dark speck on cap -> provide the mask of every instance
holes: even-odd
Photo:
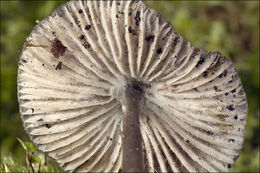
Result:
[[[78,11],[80,14],[83,13],[82,9],[79,9]]]
[[[86,25],[85,28],[85,30],[89,30],[91,27],[91,25]]]
[[[162,52],[162,48],[160,48],[157,50],[157,54],[161,54]]]

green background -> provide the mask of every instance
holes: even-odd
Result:
[[[259,1],[241,1],[237,2],[233,1],[169,1],[146,1],[147,4],[165,16],[173,25],[177,33],[191,42],[194,46],[210,50],[217,50],[233,61],[242,81],[247,96],[249,108],[248,119],[244,147],[238,159],[229,172],[259,172],[259,87]],[[67,1],[1,1],[1,169],[3,169],[3,161],[12,171],[26,170],[25,152],[16,137],[28,142],[28,138],[23,129],[18,109],[16,83],[17,77],[17,60],[24,41],[31,31],[34,25],[36,20],[41,20],[51,14],[54,9]],[[51,161],[48,168],[42,170],[54,171],[60,170]]]

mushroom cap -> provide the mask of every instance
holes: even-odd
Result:
[[[241,82],[232,62],[218,52],[210,52],[196,48],[177,34],[169,22],[158,13],[148,7],[142,1],[71,1],[56,9],[51,15],[37,24],[25,42],[19,59],[18,76],[18,98],[23,125],[30,138],[37,148],[56,160],[62,169],[69,171],[89,171],[94,172],[107,171],[118,172],[122,163],[122,135],[123,131],[122,120],[122,91],[126,84],[126,80],[135,79],[143,83],[144,97],[140,118],[140,125],[142,137],[146,171],[169,171],[173,172],[186,171],[192,172],[199,171],[227,171],[238,157],[243,144],[247,117],[247,101]]]

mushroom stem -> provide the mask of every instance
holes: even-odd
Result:
[[[131,80],[127,85],[124,92],[124,104],[125,108],[123,110],[123,172],[143,172],[144,170],[142,146],[142,139],[141,135],[139,118],[141,111],[141,107],[143,95],[142,83],[136,80]]]

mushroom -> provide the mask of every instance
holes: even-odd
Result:
[[[42,151],[57,161],[61,168],[66,171],[118,172],[121,166],[123,171],[130,172],[140,171],[163,172],[227,171],[238,157],[243,144],[247,117],[247,100],[240,80],[231,61],[218,52],[210,52],[196,48],[176,33],[170,23],[158,13],[148,7],[141,1],[71,1],[56,9],[50,16],[38,23],[26,40],[19,59],[18,76],[18,97],[21,115],[24,127],[32,142]]]

